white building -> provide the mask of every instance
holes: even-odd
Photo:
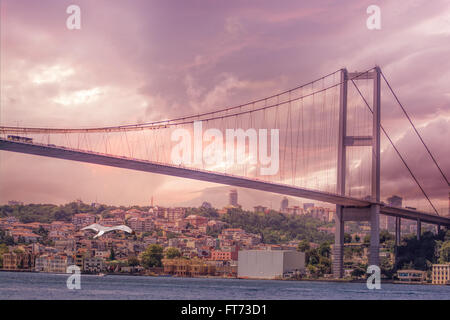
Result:
[[[245,278],[273,279],[277,277],[282,277],[284,274],[292,272],[304,272],[305,266],[305,254],[301,252],[285,250],[244,250],[238,252],[238,277]]]

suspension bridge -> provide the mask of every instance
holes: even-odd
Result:
[[[439,214],[425,189],[381,123],[381,81],[383,80],[413,128],[445,186],[449,187],[448,180],[437,160],[424,141],[386,78],[378,66],[362,72],[349,72],[345,69],[341,69],[295,88],[243,104],[171,119],[134,124],[101,127],[71,128],[0,126],[0,150],[129,169],[253,189],[336,204],[335,227],[335,242],[333,248],[333,273],[336,278],[343,277],[344,225],[346,221],[369,221],[371,228],[369,264],[379,265],[379,214],[396,217],[396,244],[400,243],[400,229],[401,219],[417,220],[417,236],[420,237],[422,222],[449,228],[450,218]],[[381,201],[381,132],[386,136],[388,144],[394,151],[431,210],[417,210],[387,205]],[[268,143],[271,155],[277,154],[278,168],[275,174],[263,175],[261,170],[268,165],[259,160],[264,156],[249,140],[253,129],[270,131],[276,130],[279,144],[276,151],[269,138],[259,135],[257,140]],[[181,128],[195,137],[189,143],[196,150],[185,163],[173,163],[174,133]],[[225,141],[220,133],[241,129],[243,146],[239,155],[233,150],[240,137],[235,135],[231,141]],[[224,153],[219,157],[208,149],[211,145],[223,146]],[[200,122],[203,130],[216,133],[212,136],[196,133],[195,128]],[[241,156],[241,161],[234,161],[237,156]]]

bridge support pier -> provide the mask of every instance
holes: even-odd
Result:
[[[417,240],[420,240],[421,238],[421,220],[419,219],[417,219],[417,227],[416,225],[417,231],[416,229],[417,233]]]
[[[396,217],[395,220],[395,263],[397,263],[398,249],[399,246],[401,242],[401,219],[400,217]]]
[[[401,239],[401,219],[400,217],[396,217],[395,220],[395,245],[396,247],[400,245]]]
[[[380,205],[376,204],[371,206],[370,211],[370,223],[371,227],[370,236],[370,240],[369,261],[369,265],[374,265],[379,266],[380,262],[379,255],[379,248],[380,230],[379,223]]]
[[[365,208],[367,215],[366,221],[370,221],[371,226],[369,258],[369,264],[379,266],[379,236],[380,230],[379,226],[380,202],[380,97],[380,79],[381,71],[379,67],[375,67],[373,71],[365,73],[354,72],[349,74],[345,68],[341,70],[340,100],[339,113],[338,142],[337,177],[337,193],[344,196],[346,192],[346,175],[347,167],[346,162],[347,148],[352,147],[364,146],[372,148],[371,193],[371,200],[376,203],[369,208]],[[358,136],[347,136],[347,111],[348,83],[349,79],[354,80],[373,79],[372,135],[370,137],[357,135]],[[343,249],[344,221],[351,221],[353,214],[353,219],[358,218],[349,210],[347,215],[346,209],[341,206],[336,206],[335,237],[335,243],[333,255],[333,273],[335,277],[340,278],[343,276]]]
[[[343,207],[339,205],[336,206],[335,223],[335,241],[333,249],[333,255],[332,268],[333,276],[336,278],[342,278],[344,275],[343,257],[344,255],[344,216]]]

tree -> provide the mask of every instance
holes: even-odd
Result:
[[[181,256],[181,255],[180,251],[176,248],[172,247],[170,247],[166,249],[165,255],[167,259],[173,259]]]
[[[144,267],[148,268],[155,267],[161,267],[162,265],[161,261],[163,257],[163,247],[157,244],[152,244],[147,247],[147,249],[142,253],[141,258],[141,260]]]
[[[306,252],[310,250],[310,246],[309,241],[308,242],[305,238],[304,240],[300,241],[297,248],[297,251],[303,252],[307,253]]]
[[[380,259],[380,265],[381,273],[386,277],[390,279],[392,278],[394,274],[393,267],[394,267],[389,258],[385,257],[384,257]]]
[[[330,243],[326,242],[323,242],[319,245],[318,252],[321,257],[329,258],[331,253],[331,248]]]
[[[347,233],[344,233],[344,243],[351,243],[352,239],[351,235]]]
[[[3,255],[4,253],[8,253],[9,251],[9,249],[7,245],[2,243],[1,245],[0,243],[0,267],[3,267]]]
[[[309,256],[308,260],[308,264],[311,265],[315,265],[319,264],[320,260],[320,255],[319,257],[318,250],[316,249],[312,249],[308,251],[308,256]]]
[[[450,241],[450,230],[447,230],[444,237],[444,241]]]
[[[113,248],[111,248],[110,253],[109,260],[115,260],[115,253]]]
[[[130,256],[129,258],[128,256],[127,264],[130,266],[135,267],[133,266],[138,266],[139,264],[139,259],[135,256]]]
[[[354,239],[356,243],[359,243],[361,239],[359,235],[357,234],[355,234]]]
[[[429,270],[431,264],[438,261],[437,253],[441,251],[438,249],[440,240],[438,234],[437,236],[428,231],[423,233],[419,241],[414,235],[410,235],[403,238],[403,245],[398,247],[396,264],[395,269],[407,269],[409,268],[421,270]]]
[[[352,271],[351,274],[352,277],[359,278],[365,275],[366,274],[366,270],[360,266],[355,267]]]
[[[450,239],[449,241],[445,241],[440,248],[439,253],[439,263],[444,264],[450,262]]]
[[[389,240],[395,240],[394,235],[393,235],[386,230],[381,230],[380,235],[380,243],[383,243]]]

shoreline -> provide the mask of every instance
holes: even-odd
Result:
[[[281,281],[308,282],[338,283],[366,283],[366,279],[342,279],[318,278],[288,279],[283,279],[251,278],[228,277],[218,276],[209,276],[187,277],[183,277],[171,275],[149,275],[145,274],[125,273],[106,273],[102,274],[84,273],[82,271],[81,276],[95,276],[99,277],[112,276],[133,276],[137,277],[141,276],[143,277],[166,278],[194,279],[196,278],[207,279],[224,279],[247,280],[261,281],[263,280],[274,281],[272,280]],[[414,285],[433,285],[432,283],[426,282],[402,282],[397,280],[389,279],[382,279],[381,282],[385,284]],[[47,274],[58,275],[70,275],[70,273],[39,272],[31,270],[8,270],[0,269],[0,272],[25,273]]]

